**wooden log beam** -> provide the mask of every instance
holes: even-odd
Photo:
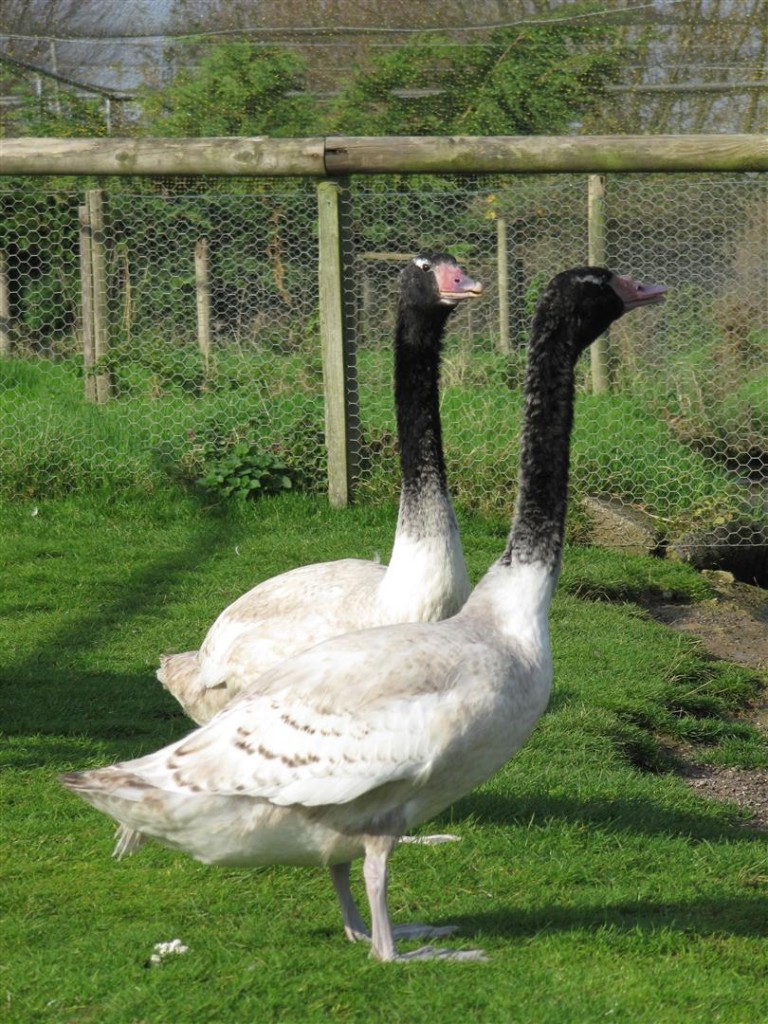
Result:
[[[768,171],[768,137],[760,135],[613,136],[411,137],[349,137],[273,139],[264,137],[234,138],[55,139],[45,138],[0,139],[0,175],[102,175],[343,176],[349,174],[407,173],[559,173]]]
[[[326,168],[329,174],[426,173],[573,173],[713,171],[768,171],[768,137],[755,135],[648,136],[386,137],[339,137],[326,139]]]
[[[186,176],[201,175],[246,176],[325,175],[323,138],[274,139],[264,137],[222,138],[115,138],[93,139],[71,138],[17,138],[0,140],[0,173],[27,175],[117,175]]]

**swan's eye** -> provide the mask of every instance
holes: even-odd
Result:
[[[423,257],[416,257],[413,261],[416,266],[426,272],[431,270],[432,266],[431,262],[427,259]]]

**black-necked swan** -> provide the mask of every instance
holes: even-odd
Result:
[[[662,300],[664,286],[644,286],[599,267],[581,267],[557,275],[545,289],[535,314],[528,355],[518,493],[508,544],[456,616],[438,623],[385,626],[337,637],[276,666],[254,688],[246,689],[205,726],[154,754],[110,767],[62,776],[64,784],[113,818],[203,862],[227,865],[320,864],[343,871],[352,859],[361,857],[371,917],[372,955],[382,961],[445,958],[459,960],[484,958],[480,950],[455,951],[427,946],[409,953],[398,953],[387,907],[388,860],[400,837],[469,792],[501,767],[524,743],[548,704],[552,674],[547,614],[560,567],[564,532],[577,356],[625,311]],[[340,902],[347,935],[362,938],[365,929],[349,892]],[[414,925],[410,937],[444,934],[446,930]]]
[[[457,524],[447,488],[439,407],[439,376],[442,341],[449,316],[461,301],[482,295],[482,285],[468,277],[450,254],[426,251],[410,261],[401,274],[396,324],[394,388],[402,477],[399,517],[389,566],[356,558],[302,566],[262,582],[228,606],[214,623],[199,650],[163,657],[157,677],[198,725],[210,720],[238,691],[280,661],[333,636],[368,627],[399,622],[440,620],[460,610],[470,590]]]

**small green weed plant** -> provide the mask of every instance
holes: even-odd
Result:
[[[220,455],[215,444],[209,444],[206,454],[210,467],[200,481],[203,488],[222,497],[243,500],[256,498],[265,494],[275,494],[282,490],[290,490],[293,486],[291,472],[276,455],[261,451],[252,443],[240,441],[229,450]]]
[[[254,424],[246,423],[244,427],[235,429],[223,437],[211,436],[199,439],[193,430],[189,431],[189,448],[182,456],[180,462],[182,479],[194,486],[199,486],[210,495],[219,499],[252,500],[267,494],[273,494],[293,489],[295,475],[280,455],[273,451],[266,450],[256,442],[251,433]]]

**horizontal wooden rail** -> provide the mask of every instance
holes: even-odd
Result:
[[[278,139],[263,137],[233,138],[122,138],[88,139],[13,138],[0,140],[0,174],[29,175],[282,176],[291,175],[326,177],[356,174],[415,173],[529,174],[554,173],[768,171],[768,137],[759,135],[662,135],[628,136],[602,136],[414,137],[321,137]]]
[[[278,139],[263,137],[214,137],[210,138],[105,138],[93,139],[71,138],[17,138],[0,140],[0,174],[68,175],[229,176],[325,176],[324,155],[325,141],[322,137]]]
[[[585,173],[687,171],[749,171],[768,170],[768,138],[754,135],[618,136],[425,137],[340,137],[326,139],[326,169],[333,174],[372,173],[471,173],[476,174],[578,172]]]

